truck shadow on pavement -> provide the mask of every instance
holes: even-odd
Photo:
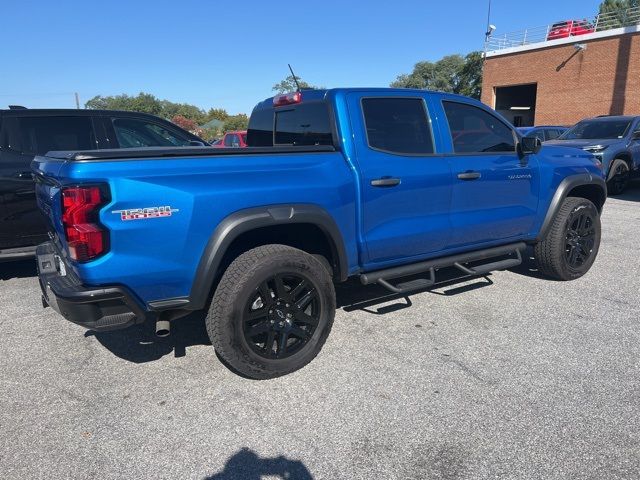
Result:
[[[223,470],[210,476],[205,477],[205,480],[260,480],[265,477],[274,478],[285,480],[313,480],[313,477],[303,462],[296,460],[291,460],[283,456],[272,458],[261,458],[253,451],[245,447],[228,459]]]
[[[145,363],[154,361],[173,353],[176,358],[185,356],[188,347],[200,345],[211,345],[206,329],[205,322],[206,312],[195,312],[185,317],[175,320],[171,327],[171,335],[165,338],[156,337],[153,323],[149,322],[122,330],[103,332],[87,331],[84,337],[94,337],[104,347],[119,358],[135,363]],[[376,315],[384,315],[412,306],[411,296],[427,292],[434,294],[451,296],[494,284],[488,276],[476,278],[462,277],[447,279],[446,274],[440,276],[444,281],[428,289],[419,290],[407,295],[392,294],[387,290],[377,285],[363,286],[356,278],[336,286],[337,307],[347,312],[359,310]],[[417,277],[406,277],[410,280]],[[458,286],[463,281],[464,285]]]
[[[151,322],[133,326],[127,329],[104,332],[86,331],[85,337],[93,336],[103,346],[116,356],[134,363],[144,363],[154,361],[172,353],[177,358],[185,356],[187,347],[199,345],[211,345],[205,326],[205,312],[195,312],[187,316],[172,322],[171,335],[165,338],[160,338],[155,335],[155,325]]]
[[[0,280],[7,280],[15,278],[25,278],[37,276],[36,264],[34,258],[24,260],[1,262],[0,265]]]

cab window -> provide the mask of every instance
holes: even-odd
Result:
[[[450,130],[451,138],[455,153],[492,153],[504,152],[513,153],[516,149],[515,135],[509,127],[499,119],[485,110],[469,104],[449,101],[444,101],[443,105]]]
[[[49,151],[64,150],[89,150],[97,148],[90,116],[78,116],[74,117],[64,116],[43,116],[41,117],[22,117],[18,118],[20,136],[21,150],[25,153],[43,155]]]
[[[561,132],[559,130],[555,129],[547,129],[546,132],[546,140],[552,140],[557,139],[560,135]]]
[[[139,119],[119,118],[113,119],[113,125],[118,142],[121,148],[137,148],[158,146],[159,147],[166,147],[185,146],[189,145],[190,139],[185,136],[158,124]]]
[[[373,149],[396,154],[421,155],[434,153],[433,141],[424,101],[422,98],[362,98],[362,107],[367,136],[368,146]]]

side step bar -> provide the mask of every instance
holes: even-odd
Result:
[[[522,264],[522,252],[526,247],[525,242],[520,242],[503,246],[459,254],[402,266],[361,274],[360,278],[361,284],[368,285],[376,283],[395,293],[407,293],[429,287],[436,283],[435,270],[447,267],[455,267],[467,275],[473,276],[482,275],[492,271],[507,269]],[[429,278],[413,280],[405,283],[401,283],[396,286],[389,283],[390,279],[418,274],[429,271]],[[515,258],[509,258],[502,260],[490,262],[473,267],[468,267],[463,264],[485,260],[506,255],[515,255]]]

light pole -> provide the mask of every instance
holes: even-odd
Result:
[[[488,1],[488,6],[487,21],[485,34],[483,58],[487,57],[486,56],[489,38],[490,38],[493,32],[496,28],[496,26],[490,23],[491,11],[491,0]]]
[[[489,31],[490,22],[491,10],[491,5],[492,1],[490,0],[488,2],[487,25],[487,31]]]

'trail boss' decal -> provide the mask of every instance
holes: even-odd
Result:
[[[137,220],[166,217],[170,217],[174,213],[179,212],[179,209],[174,209],[169,206],[162,206],[158,207],[151,207],[120,210],[112,211],[112,213],[121,215],[121,221]]]

